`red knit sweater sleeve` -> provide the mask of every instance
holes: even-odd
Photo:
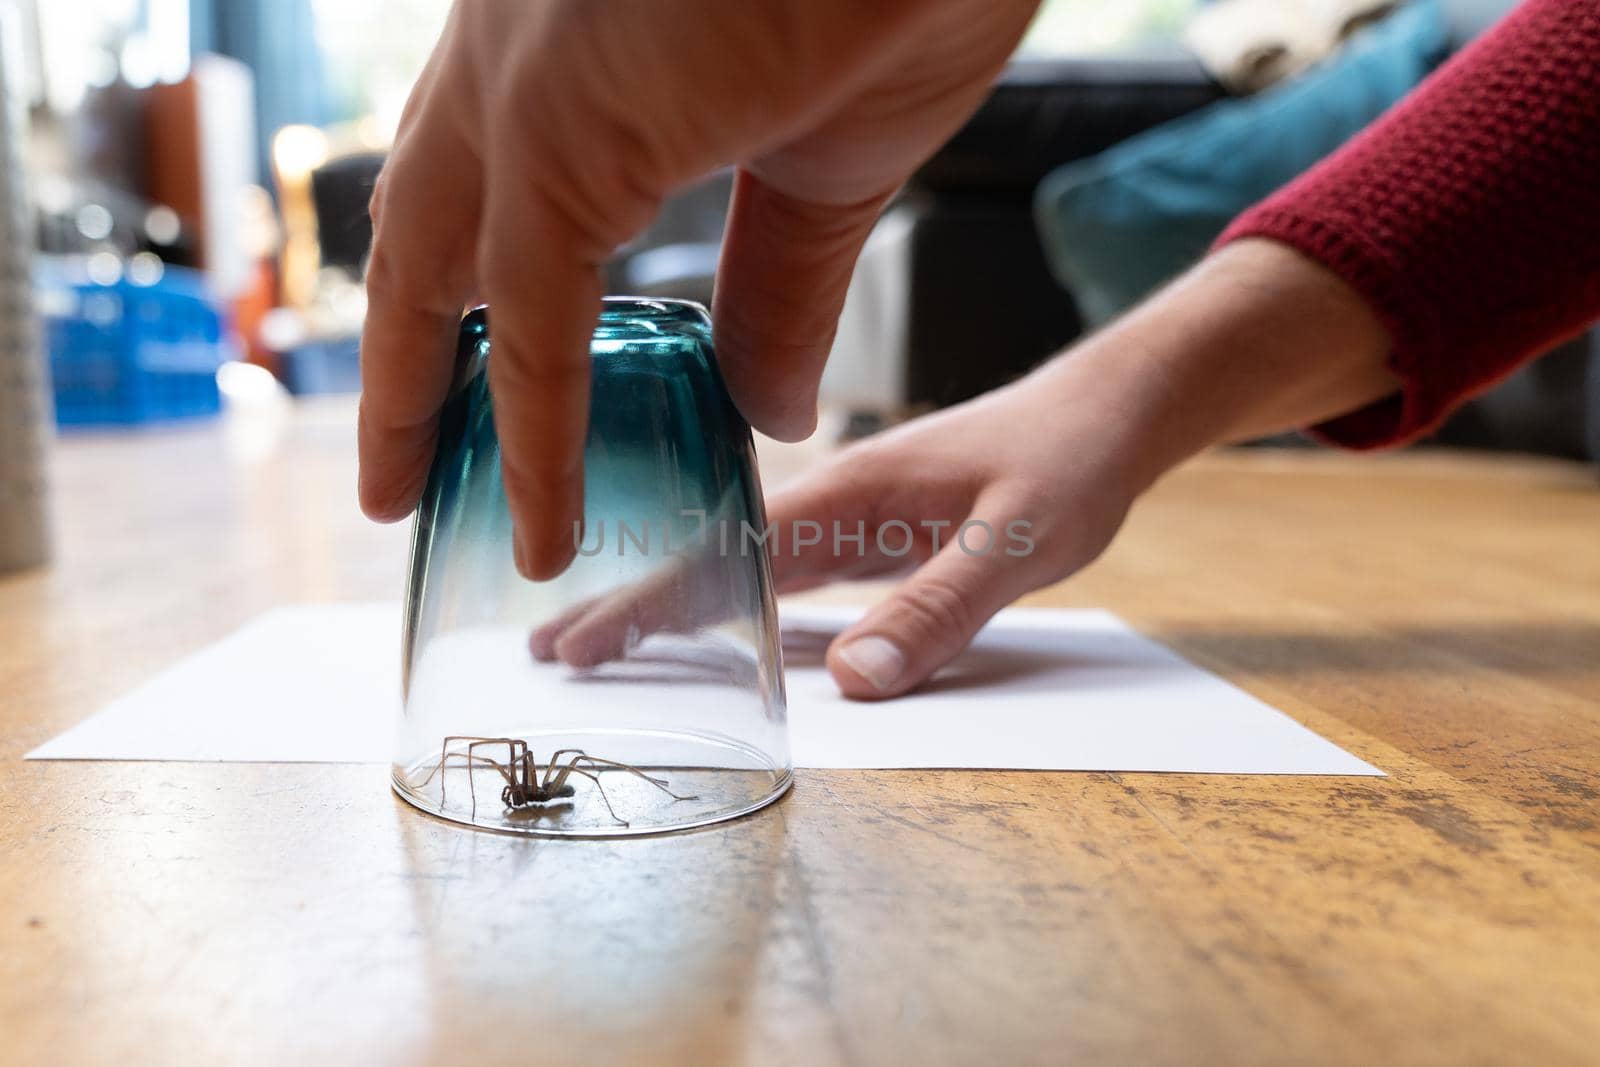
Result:
[[[1527,0],[1496,27],[1441,68],[1406,99],[1331,157],[1234,221],[1217,244],[1253,235],[1282,241],[1332,269],[1365,299],[1388,328],[1393,346],[1388,363],[1403,383],[1403,393],[1315,428],[1319,436],[1346,447],[1369,448],[1401,443],[1430,431],[1456,406],[1600,316],[1600,0]]]

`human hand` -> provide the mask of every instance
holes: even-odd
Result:
[[[898,695],[923,682],[964,647],[991,615],[1013,599],[1077,570],[1104,549],[1144,480],[1128,441],[1102,422],[1101,387],[1054,370],[957,408],[922,418],[845,450],[798,484],[769,501],[768,537],[777,591],[794,592],[840,580],[910,574],[897,590],[833,643],[827,663],[845,695],[869,699]],[[622,656],[651,633],[685,631],[720,622],[727,610],[704,571],[727,564],[710,549],[676,559],[641,582],[576,606],[532,633],[529,646],[535,658],[588,668]]]
[[[780,592],[794,592],[835,581],[911,573],[893,594],[832,642],[826,662],[844,694],[859,698],[892,697],[913,689],[960,652],[993,613],[1025,593],[1060,580],[1093,560],[1110,542],[1134,500],[1166,470],[1209,444],[1279,432],[1349,411],[1394,392],[1399,383],[1382,362],[1389,343],[1383,327],[1359,298],[1325,269],[1273,242],[1241,241],[1213,255],[1136,311],[1029,376],[980,399],[912,422],[850,448],[769,503],[773,572]],[[690,629],[716,620],[722,606],[696,598],[696,568],[715,565],[715,559],[696,559],[660,572],[645,583],[573,609],[532,635],[533,655],[586,667],[626,653],[630,643],[657,631]],[[958,531],[976,522],[965,542]]]
[[[370,306],[362,343],[361,502],[373,519],[396,521],[416,506],[434,450],[438,412],[452,379],[453,338],[463,304],[482,296],[490,303],[495,353],[489,367],[519,569],[533,579],[558,575],[573,558],[572,523],[581,516],[583,447],[588,411],[588,340],[599,310],[601,265],[615,248],[642,230],[671,191],[721,166],[739,165],[713,308],[720,364],[736,403],[757,428],[782,439],[801,439],[814,428],[816,388],[856,256],[880,208],[897,187],[975,108],[1027,25],[1037,0],[767,0],[763,2],[595,0],[459,0],[405,110],[395,145],[372,201],[375,234],[367,281]]]
[[[769,505],[770,522],[777,532],[772,564],[779,593],[796,592],[838,581],[903,577],[894,590],[830,643],[825,662],[844,696],[860,699],[893,698],[917,687],[959,654],[995,613],[1019,597],[1075,573],[1105,550],[1148,478],[1132,437],[1104,424],[1105,410],[1095,410],[1096,393],[1076,375],[1051,371],[955,408],[914,421],[847,449],[796,486],[776,495]]]

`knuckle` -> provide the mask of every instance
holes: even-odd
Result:
[[[503,455],[501,465],[501,476],[503,487],[508,498],[514,502],[538,500],[547,481],[541,474],[527,469],[520,464],[513,462]]]
[[[579,261],[601,263],[648,225],[664,199],[659,183],[648,177],[650,166],[642,161],[645,153],[623,134],[606,130],[603,123],[590,123],[583,148],[568,152],[541,151],[523,162],[533,179],[540,214],[562,232]],[[496,256],[510,261],[484,267],[518,268],[514,249],[498,249]],[[596,160],[607,161],[596,167]]]
[[[953,638],[965,638],[974,628],[975,614],[969,598],[953,583],[939,576],[925,576],[909,591],[902,604],[907,619],[916,631],[915,636],[939,645]]]
[[[375,231],[381,224],[384,213],[384,206],[389,185],[388,167],[384,166],[376,177],[368,200],[367,207],[370,220]]]
[[[720,351],[727,352],[729,360],[747,374],[780,377],[795,368],[808,370],[826,359],[837,330],[838,307],[830,300],[817,301],[814,294],[796,295],[772,286],[743,291],[738,301],[727,301],[717,308],[716,317]]]
[[[424,278],[413,266],[415,258],[396,248],[393,241],[379,240],[374,242],[366,267],[365,284],[370,301],[376,303],[433,310],[437,300],[438,288],[436,281]]]
[[[498,154],[506,164],[528,176],[522,187],[535,195],[541,214],[565,232],[585,259],[602,260],[648,225],[675,182],[666,144],[633,102],[615,103],[603,93],[584,88],[591,74],[580,74],[569,82],[560,112],[552,112],[548,85],[519,88],[511,98],[530,101],[520,112],[521,126],[539,130],[541,136],[501,147]]]
[[[365,272],[365,285],[369,300],[372,304],[407,304],[408,286],[388,243],[383,241],[375,241],[368,259]]]
[[[509,391],[524,395],[565,395],[587,387],[590,381],[591,369],[587,362],[513,357],[490,361],[489,367],[493,388],[498,392]]]
[[[562,456],[553,452],[545,451],[532,458],[520,456],[513,448],[501,452],[501,473],[502,485],[509,500],[524,507],[536,507],[545,512],[564,498],[563,488],[581,471],[581,452],[574,457]]]

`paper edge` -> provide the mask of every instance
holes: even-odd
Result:
[[[1387,772],[1218,673],[1193,662],[1167,644],[1150,636],[1110,609],[1016,606],[1003,609],[990,621],[1019,622],[1030,629],[1052,622],[1091,620],[1105,628],[1125,631],[1168,657],[1219,682],[1329,746],[1363,768],[1337,771],[1226,771],[1163,768],[1059,767],[953,767],[930,764],[898,764],[887,766],[820,767],[796,762],[795,769],[896,771],[900,770],[977,771],[1020,773],[1097,773],[1267,777],[1389,777]],[[22,762],[52,762],[239,764],[326,766],[386,766],[388,760],[354,760],[186,758],[131,756],[52,755],[47,752],[86,724],[106,714],[193,659],[239,637],[276,616],[293,615],[307,610],[392,611],[400,618],[401,606],[389,601],[327,601],[275,605],[260,612],[222,636],[164,666],[122,695],[22,755]],[[778,603],[780,631],[785,620],[833,622],[860,619],[870,606],[801,601],[794,603]]]

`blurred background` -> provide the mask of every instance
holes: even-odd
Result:
[[[293,398],[357,390],[368,196],[410,87],[448,11],[443,0],[12,0],[1,25],[11,97],[26,113],[14,130],[31,207],[32,281],[55,424],[70,432],[213,418],[231,404],[294,404]],[[1197,258],[1233,214],[1312,164],[1382,112],[1511,5],[1493,0],[1046,0],[1022,50],[979,113],[907,186],[873,235],[856,275],[823,395],[852,433],[971,396],[1017,375],[1130,304]],[[1600,349],[1587,337],[1525,371],[1461,413],[1439,436],[1448,443],[1594,458],[1600,451]],[[611,291],[709,300],[730,178],[719,174],[674,198],[646,234],[618,252],[609,267]]]

